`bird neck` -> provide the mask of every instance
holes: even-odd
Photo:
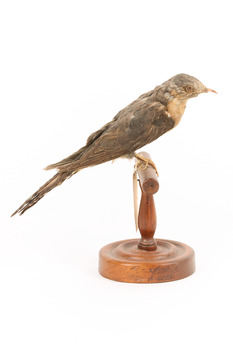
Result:
[[[178,125],[185,110],[186,106],[187,99],[182,99],[175,97],[167,104],[167,110],[171,117],[174,121],[175,122],[174,126]]]

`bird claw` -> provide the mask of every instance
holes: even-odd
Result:
[[[141,155],[137,154],[135,154],[135,157],[138,161],[136,165],[136,166],[138,169],[139,170],[143,170],[143,171],[147,169],[148,165],[152,166],[155,170],[156,171],[156,175],[159,176],[158,171],[154,163],[151,159],[146,158]]]
[[[146,169],[148,166],[148,161],[142,162],[143,161],[139,161],[137,166],[138,168],[138,170],[146,170]]]

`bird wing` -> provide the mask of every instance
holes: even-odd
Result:
[[[169,130],[174,126],[174,121],[169,116],[164,105],[158,102],[149,103],[151,104],[146,103],[134,109],[132,104],[127,107],[123,110],[119,112],[113,120],[102,128],[89,136],[86,146],[84,147],[81,155],[75,161],[74,157],[70,156],[70,160],[63,164],[60,164],[56,167],[61,171],[74,171],[91,166],[99,164],[124,156],[132,156],[136,150],[153,141]],[[69,160],[69,157],[65,159]]]
[[[85,146],[81,148],[77,151],[71,155],[64,159],[56,163],[51,164],[45,167],[44,170],[59,169],[62,167],[63,167],[68,164],[70,164],[79,160],[84,153],[89,147],[89,146],[93,144],[93,142],[101,136],[109,127],[109,126],[112,122],[112,121],[106,124],[100,129],[91,134],[88,138]]]
[[[37,191],[24,202],[12,215],[17,213],[22,214],[28,209],[36,204],[48,192],[59,185],[83,168],[99,164],[123,156],[134,156],[134,151],[151,142],[169,130],[174,127],[174,120],[168,116],[165,106],[158,102],[151,104],[137,101],[131,104],[123,110],[119,112],[113,120],[97,131],[89,136],[86,145],[66,159],[47,167],[47,169],[57,168],[58,172]]]

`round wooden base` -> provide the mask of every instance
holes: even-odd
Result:
[[[136,283],[149,283],[173,281],[187,277],[195,272],[195,257],[193,249],[183,243],[169,240],[156,239],[157,245],[157,249],[153,251],[148,251],[137,248],[138,239],[132,239],[130,240],[125,240],[112,243],[105,246],[99,251],[99,271],[102,276],[112,280],[123,282]]]

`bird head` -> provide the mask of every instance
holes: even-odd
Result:
[[[208,88],[202,83],[199,80],[192,76],[185,74],[179,74],[172,77],[169,81],[168,79],[168,83],[173,85],[175,88],[176,94],[176,98],[187,100],[190,98],[195,97],[202,93],[212,92],[216,93],[217,92],[213,90]]]

